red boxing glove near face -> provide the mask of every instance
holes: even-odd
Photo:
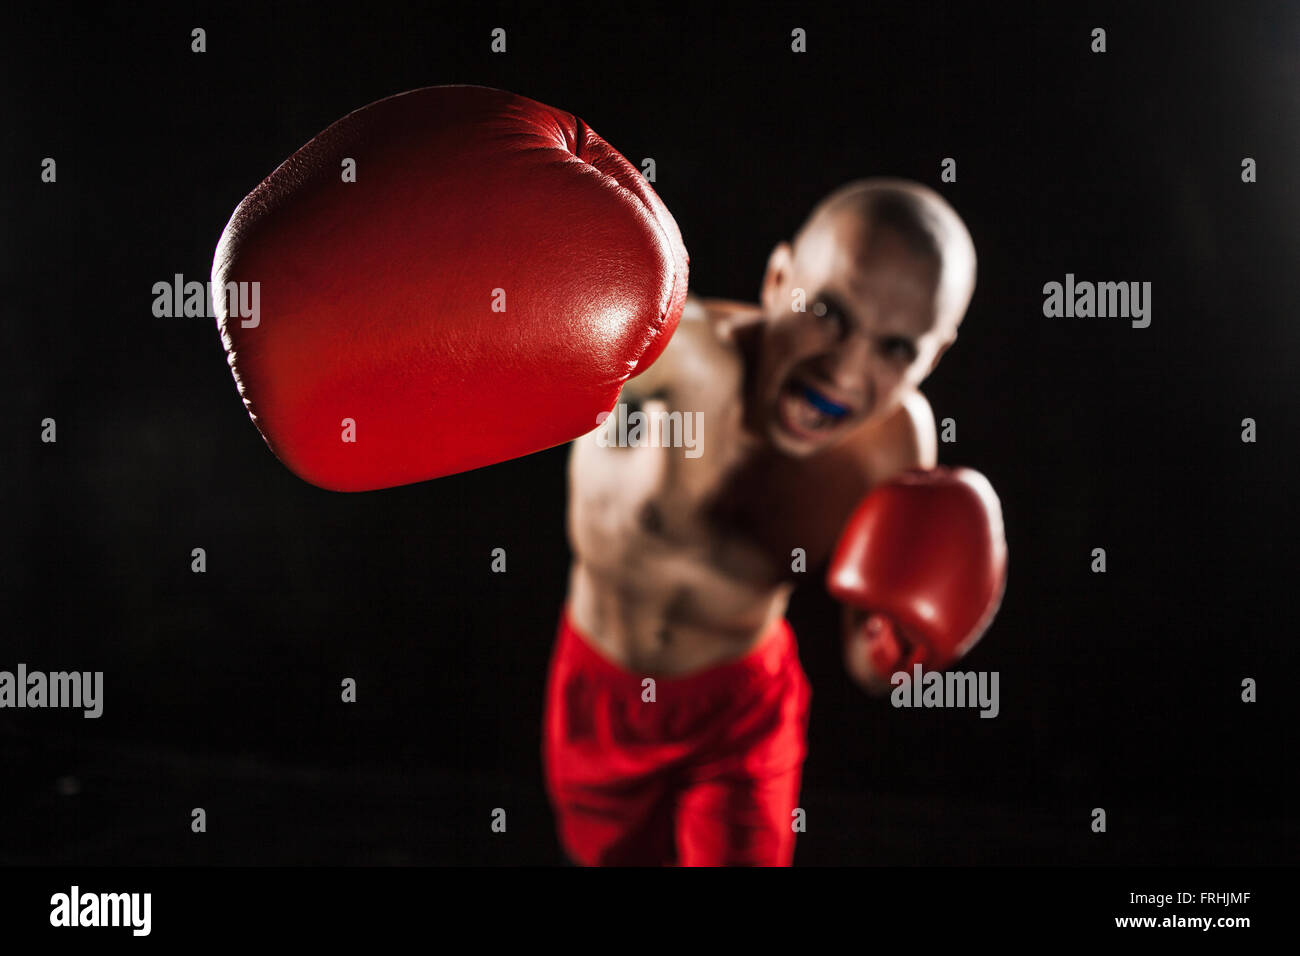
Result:
[[[871,614],[866,627],[867,648],[872,668],[883,678],[919,663],[926,669],[944,669],[964,655],[980,638],[995,614],[1005,588],[1007,554],[1000,503],[988,480],[972,469],[939,468],[929,471],[909,471],[875,488],[857,507],[839,541],[828,574],[828,590],[838,601]]]
[[[212,277],[219,327],[241,395],[269,447],[296,475],[325,489],[355,491],[394,486],[484,466],[563,443],[596,428],[598,414],[611,409],[624,382],[653,362],[674,332],[687,294],[687,257],[677,226],[642,175],[582,121],[567,113],[506,92],[469,85],[420,89],[371,104],[337,121],[283,163],[237,207],[216,249]],[[229,315],[223,287],[232,282],[260,283],[260,316]],[[355,160],[355,182],[343,182],[344,161]]]

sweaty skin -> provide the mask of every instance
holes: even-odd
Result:
[[[666,676],[685,674],[742,656],[755,647],[783,613],[796,583],[819,574],[853,508],[874,485],[910,468],[936,464],[935,418],[918,386],[953,339],[974,282],[974,259],[965,230],[935,254],[905,228],[889,226],[889,212],[863,213],[858,195],[846,202],[833,196],[815,211],[793,244],[779,243],[769,261],[759,306],[690,298],[676,334],[653,367],[625,385],[619,402],[642,412],[702,413],[701,455],[690,458],[682,447],[601,447],[600,428],[573,442],[569,463],[568,532],[574,555],[567,599],[573,622],[598,652],[632,672]],[[865,623],[860,615],[845,615],[846,663],[851,675],[869,689],[880,686],[852,639]],[[934,195],[919,187],[887,182],[924,211]],[[802,574],[792,569],[795,548],[807,555]]]

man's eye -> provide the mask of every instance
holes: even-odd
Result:
[[[842,336],[847,332],[847,322],[843,314],[837,309],[819,302],[814,308],[814,312],[825,322],[835,330],[836,334]]]
[[[881,346],[883,352],[889,359],[900,359],[910,363],[915,357],[916,353],[915,348],[911,342],[903,338],[891,337],[882,341]]]

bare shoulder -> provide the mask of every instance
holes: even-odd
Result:
[[[937,462],[937,442],[934,415],[928,400],[918,390],[908,394],[894,411],[880,423],[869,427],[851,438],[858,460],[872,486],[885,481],[903,471],[914,468],[934,468]]]
[[[689,299],[670,349],[675,344],[678,348],[677,359],[685,373],[700,376],[717,376],[727,380],[739,371],[739,355],[734,336],[736,324],[740,315],[754,308],[715,299]]]
[[[726,343],[732,343],[737,332],[760,321],[763,315],[756,305],[721,299],[695,299],[694,302],[697,307],[699,315],[706,320],[715,337]]]
[[[700,299],[692,296],[687,299],[679,324],[670,341],[654,364],[649,369],[627,383],[625,390],[632,394],[650,396],[678,390],[685,386],[711,382],[719,387],[725,387],[740,375],[740,362],[733,336],[735,318],[745,310],[755,308],[718,300]]]

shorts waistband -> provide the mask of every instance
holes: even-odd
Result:
[[[564,656],[574,664],[601,674],[604,679],[624,685],[630,690],[639,693],[642,681],[650,676],[662,687],[670,687],[679,693],[704,692],[717,687],[732,687],[749,679],[775,676],[786,668],[791,657],[798,656],[793,631],[785,618],[778,618],[770,626],[757,645],[739,657],[684,674],[664,676],[648,672],[640,673],[629,670],[598,651],[574,624],[567,605],[562,609],[559,639],[563,645]]]

